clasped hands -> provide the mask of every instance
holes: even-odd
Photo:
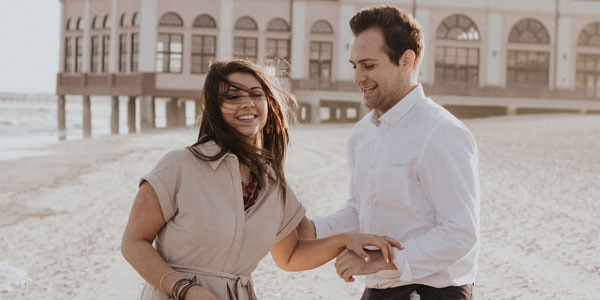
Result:
[[[393,246],[401,250],[403,248],[399,242],[387,236],[379,236],[371,234],[349,233],[344,238],[346,241],[346,248],[337,256],[335,264],[337,274],[347,282],[354,282],[353,275],[363,275],[372,274],[382,270],[391,269],[396,269],[393,262],[394,256]],[[369,250],[363,249],[368,246],[375,246],[381,250]]]

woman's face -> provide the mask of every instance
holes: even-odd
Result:
[[[252,74],[248,73],[236,72],[227,76],[228,80],[246,89],[242,90],[234,86],[229,86],[222,97],[223,97],[221,112],[225,121],[239,132],[248,137],[248,142],[256,145],[259,135],[266,123],[268,109],[266,95],[257,79]]]

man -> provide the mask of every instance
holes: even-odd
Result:
[[[411,16],[392,6],[376,6],[362,9],[351,19],[350,24],[355,38],[350,52],[350,61],[355,70],[355,81],[363,91],[365,105],[372,110],[355,125],[349,137],[347,152],[351,178],[349,197],[344,207],[327,217],[316,217],[300,225],[301,236],[306,238],[323,237],[342,232],[353,231],[383,235],[399,240],[404,249],[394,249],[394,261],[384,262],[379,250],[369,251],[370,259],[367,263],[347,249],[338,256],[336,266],[338,274],[347,281],[353,281],[353,275],[366,275],[366,287],[362,299],[409,299],[410,295],[420,294],[420,299],[471,299],[472,287],[476,275],[479,252],[480,200],[477,147],[473,136],[463,124],[443,108],[424,96],[423,89],[416,81],[423,48],[423,39],[420,27]]]

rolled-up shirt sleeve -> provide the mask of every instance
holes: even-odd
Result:
[[[425,233],[402,242],[404,250],[395,249],[395,257],[394,262],[401,274],[400,281],[411,281],[431,275],[454,264],[479,247],[480,223],[479,217],[480,203],[479,168],[478,152],[474,137],[464,128],[458,126],[440,125],[431,131],[422,149],[417,162],[417,171],[418,179],[422,189],[435,211],[436,217],[436,225]]]

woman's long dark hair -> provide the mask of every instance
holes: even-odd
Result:
[[[277,176],[277,182],[283,186],[285,191],[284,160],[289,139],[288,130],[288,107],[295,103],[292,97],[281,89],[278,84],[263,72],[259,66],[243,60],[232,60],[230,61],[216,61],[211,64],[202,90],[203,107],[201,123],[198,139],[193,145],[187,147],[195,156],[204,161],[210,161],[217,160],[228,152],[235,154],[238,158],[240,163],[247,165],[250,169],[253,176],[257,178],[265,171],[262,166],[265,162],[274,170]],[[238,72],[251,74],[260,84],[264,91],[268,107],[266,124],[262,130],[260,139],[263,143],[262,148],[247,143],[247,137],[232,127],[224,120],[221,110],[224,92],[231,86],[242,89],[247,89],[228,80],[226,76]],[[220,152],[212,156],[208,156],[198,151],[194,146],[205,143],[213,140],[220,148]]]

